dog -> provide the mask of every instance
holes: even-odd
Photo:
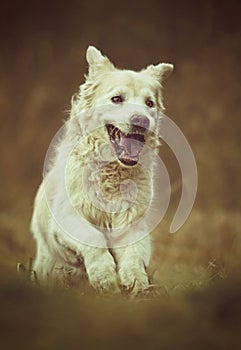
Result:
[[[173,65],[165,63],[150,65],[141,71],[123,70],[117,68],[95,47],[89,46],[86,53],[88,65],[88,74],[76,95],[72,98],[69,118],[65,125],[65,130],[54,146],[55,151],[36,196],[31,224],[31,230],[37,243],[37,251],[33,267],[40,284],[63,278],[66,273],[74,279],[80,280],[86,276],[91,286],[98,291],[124,290],[133,294],[137,294],[149,288],[150,282],[146,271],[152,255],[151,239],[145,220],[145,212],[153,197],[153,180],[155,169],[155,157],[158,153],[160,144],[158,133],[160,126],[160,113],[164,110],[162,91],[162,83],[173,70]],[[148,170],[148,174],[140,164],[141,157],[145,157]]]

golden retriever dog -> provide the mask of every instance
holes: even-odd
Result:
[[[124,290],[135,295],[149,288],[150,284],[146,270],[151,258],[151,241],[149,227],[145,221],[145,213],[150,206],[153,196],[153,182],[156,158],[160,144],[158,134],[160,126],[160,112],[164,110],[162,92],[162,82],[173,71],[173,65],[165,63],[150,66],[138,72],[118,69],[95,47],[89,46],[86,54],[89,70],[84,83],[80,86],[79,91],[72,99],[70,115],[57,139],[50,148],[54,150],[47,158],[43,181],[36,196],[31,224],[31,228],[37,244],[37,252],[33,267],[39,283],[47,283],[63,277],[67,274],[71,278],[79,280],[85,276],[92,287],[99,291]]]

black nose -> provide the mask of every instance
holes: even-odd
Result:
[[[146,116],[142,115],[135,114],[131,117],[130,122],[131,120],[131,124],[139,126],[147,129],[148,128],[150,123],[149,124],[149,120]]]

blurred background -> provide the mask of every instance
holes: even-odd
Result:
[[[67,117],[71,97],[77,90],[87,70],[85,52],[88,45],[95,45],[119,67],[138,70],[152,63],[169,62],[175,65],[174,73],[165,83],[164,93],[166,113],[181,129],[190,143],[197,161],[199,184],[197,198],[192,212],[187,222],[174,236],[168,230],[180,196],[179,168],[171,151],[164,145],[160,153],[169,171],[173,187],[173,194],[170,208],[165,218],[153,234],[154,255],[150,271],[154,280],[167,295],[185,294],[211,284],[217,280],[222,280],[225,298],[239,280],[241,246],[240,231],[241,224],[240,203],[241,184],[240,139],[241,131],[240,110],[241,104],[240,91],[241,71],[240,64],[241,44],[240,2],[235,0],[225,1],[212,0],[199,2],[151,0],[147,1],[115,2],[109,0],[97,1],[16,1],[1,3],[0,22],[0,103],[1,107],[0,150],[1,155],[0,172],[1,181],[0,214],[0,259],[2,280],[7,291],[14,289],[15,283],[6,286],[6,274],[15,277],[15,267],[18,260],[26,264],[35,253],[35,245],[29,230],[29,226],[34,196],[41,180],[44,157],[51,139]],[[171,316],[179,309],[187,310],[183,300],[171,307]],[[27,299],[33,293],[24,288],[19,293]],[[214,301],[211,297],[210,308],[215,313]],[[10,298],[3,298],[4,302],[12,303]],[[191,313],[187,318],[191,319],[196,317]],[[225,348],[221,340],[219,349]],[[167,305],[164,314],[169,314]]]

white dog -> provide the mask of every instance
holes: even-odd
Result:
[[[164,63],[149,66],[139,72],[118,69],[94,47],[89,46],[86,56],[89,67],[89,72],[84,84],[80,86],[79,93],[73,98],[70,117],[66,124],[65,132],[56,148],[56,153],[36,196],[31,228],[37,243],[37,254],[34,264],[37,279],[41,282],[56,278],[67,272],[80,279],[85,272],[91,285],[97,290],[106,291],[120,287],[135,294],[150,287],[146,269],[151,257],[151,241],[145,221],[145,212],[153,197],[153,186],[151,174],[155,172],[155,156],[158,152],[159,143],[158,132],[160,121],[158,112],[164,109],[162,98],[162,81],[173,71],[173,65]],[[140,164],[141,156],[148,160],[148,174]]]

